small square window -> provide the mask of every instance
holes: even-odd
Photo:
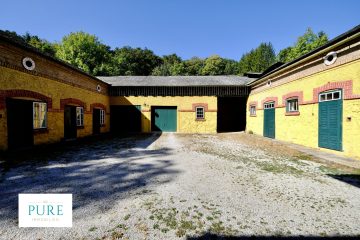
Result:
[[[76,107],[76,114],[77,126],[84,126],[84,111],[83,107]]]
[[[204,107],[196,107],[196,119],[203,119],[205,118],[204,113]]]
[[[326,100],[326,96],[323,94],[324,95],[320,95],[320,99],[321,101],[325,101]]]
[[[288,101],[287,99],[286,111],[289,112],[297,112],[299,111],[298,100],[299,99],[289,99]]]
[[[256,114],[256,106],[250,106],[250,116],[255,116]]]
[[[33,129],[36,129],[47,128],[47,103],[39,102],[34,102],[33,105]]]

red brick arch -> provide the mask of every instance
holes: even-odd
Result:
[[[98,103],[94,103],[90,104],[90,110],[92,113],[94,108],[98,108],[104,110],[106,113],[106,106],[104,104]]]
[[[64,111],[65,105],[73,105],[80,106],[84,108],[85,111],[86,107],[86,103],[78,99],[72,98],[68,98],[64,99],[61,99],[60,102],[60,109]]]
[[[274,102],[274,107],[277,108],[278,106],[278,97],[267,97],[261,101],[261,107],[258,109],[263,109],[264,107],[264,103],[270,102]]]
[[[43,101],[47,103],[48,109],[52,109],[52,100],[51,98],[47,96],[33,91],[27,90],[22,90],[13,89],[9,90],[0,90],[0,109],[4,109],[6,106],[6,98],[16,97],[31,98]]]

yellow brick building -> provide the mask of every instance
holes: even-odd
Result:
[[[15,40],[0,31],[0,150],[17,150],[31,147],[35,145],[59,142],[109,132],[113,133],[167,131],[185,133],[215,133],[219,131],[236,131],[245,130],[245,116],[246,98],[249,92],[246,84],[250,78],[235,76],[147,77],[93,77],[70,65],[52,57],[43,54],[31,47]]]
[[[130,131],[148,132],[159,131],[165,131],[184,133],[213,133],[225,131],[238,131],[245,130],[245,126],[246,116],[245,112],[246,100],[249,88],[245,86],[250,78],[235,76],[115,76],[111,77],[98,77],[111,86],[109,93],[110,97],[111,115],[111,128],[113,132]]]
[[[69,65],[40,53],[37,50],[17,42],[5,35],[1,35],[0,42],[0,150],[29,148],[34,145],[57,142],[109,131],[110,121],[110,112],[108,90],[109,85]],[[94,123],[93,118],[100,120]]]
[[[247,131],[273,138],[323,150],[332,152],[337,154],[360,158],[360,46],[360,28],[357,27],[334,39],[327,44],[289,63],[284,64],[265,74],[250,83],[251,89],[247,105]]]
[[[228,131],[245,131],[273,138],[360,159],[359,135],[360,137],[360,25],[309,53],[285,64],[277,63],[263,73],[250,73],[243,76],[171,76],[167,77],[135,76],[93,77],[61,61],[45,55],[30,47],[16,41],[1,33],[0,42],[0,150],[28,148],[34,145],[58,142],[108,132],[115,134],[129,132],[147,132],[212,133]]]

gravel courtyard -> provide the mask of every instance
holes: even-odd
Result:
[[[124,138],[114,138],[68,146],[41,154],[31,155],[23,161],[10,167],[3,162],[0,169],[0,239],[200,239],[212,236],[293,236],[360,236],[360,171],[351,169],[325,165],[310,156],[284,146],[279,143],[244,133],[208,135],[174,134],[164,134],[140,135]],[[17,215],[17,193],[73,193],[73,228],[18,228]]]

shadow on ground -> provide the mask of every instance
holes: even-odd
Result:
[[[166,148],[151,150],[145,148],[159,138],[160,134],[150,134],[124,138],[114,137],[100,141],[91,140],[60,146],[49,146],[48,149],[40,148],[21,154],[12,153],[1,157],[2,163],[0,167],[0,220],[17,219],[18,193],[73,193],[73,209],[81,208],[89,204],[95,204],[102,212],[110,209],[116,200],[147,192],[143,187],[151,185],[156,186],[171,181],[178,171],[170,169],[174,164],[168,157],[172,150]]]
[[[327,175],[333,178],[346,183],[356,187],[360,188],[360,174],[329,174]]]
[[[323,236],[325,237],[319,236],[283,236],[285,237],[277,236],[225,236],[208,233],[204,234],[204,235],[196,237],[187,237],[187,240],[215,240],[219,239],[228,240],[302,240],[300,239],[307,240],[352,240],[359,239],[360,237],[360,236]]]

